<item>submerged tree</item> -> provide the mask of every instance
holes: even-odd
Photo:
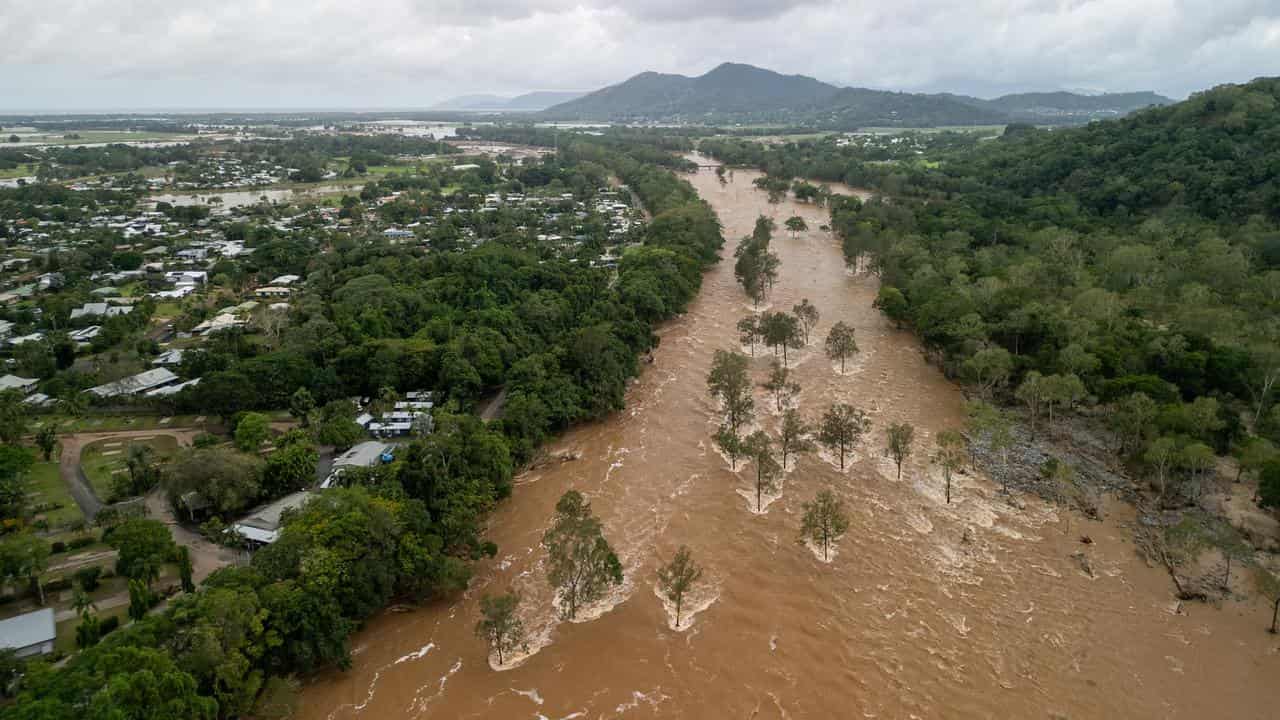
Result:
[[[764,431],[756,431],[742,441],[746,455],[752,459],[756,469],[755,487],[756,491],[756,509],[759,513],[762,508],[762,496],[764,492],[774,492],[777,488],[777,481],[781,471],[781,467],[773,456],[772,447],[772,441]]]
[[[788,363],[788,349],[797,349],[803,346],[803,340],[799,321],[796,317],[783,312],[765,312],[760,319],[760,330],[765,343],[777,353],[781,349],[784,368]]]
[[[818,428],[818,440],[830,450],[838,453],[840,470],[844,470],[846,452],[866,433],[870,426],[870,421],[863,410],[842,403],[833,406],[824,413]]]
[[[753,314],[738,321],[736,326],[739,333],[739,339],[741,343],[748,346],[752,357],[754,357],[754,346],[762,337],[758,317]]]
[[[517,648],[527,647],[524,626],[517,613],[521,598],[515,591],[509,591],[503,595],[493,596],[486,594],[480,600],[481,619],[475,625],[475,634],[485,640],[491,653],[497,653],[499,666],[504,664],[507,656]]]
[[[897,479],[901,480],[903,463],[910,456],[914,439],[914,427],[908,423],[894,423],[887,428],[886,450],[895,463],[897,471]]]
[[[769,376],[766,382],[762,383],[761,387],[773,394],[775,399],[776,409],[780,412],[800,391],[800,385],[792,380],[790,371],[785,366],[774,359]]]
[[[793,241],[799,232],[803,232],[808,230],[807,224],[803,217],[797,216],[792,216],[785,221],[785,227],[791,232]]]
[[[547,576],[560,601],[562,617],[572,620],[580,606],[600,599],[609,586],[621,584],[623,577],[621,563],[603,535],[601,522],[591,512],[590,504],[578,491],[570,490],[565,493],[556,505],[556,514],[552,526],[543,534],[542,543],[548,554]]]
[[[950,504],[952,495],[952,474],[962,468],[965,460],[965,440],[959,431],[953,430],[945,430],[937,434],[936,441],[936,448],[932,460],[941,467],[944,475],[946,503]]]
[[[788,409],[784,414],[779,437],[779,447],[782,458],[782,469],[785,470],[790,456],[812,451],[815,447],[811,437],[813,430],[794,409]]]
[[[860,351],[855,338],[855,332],[852,326],[840,321],[831,328],[825,342],[825,350],[828,357],[833,360],[839,360],[841,365],[841,373],[845,372],[846,361]]]
[[[731,462],[731,471],[736,472],[736,461],[746,454],[742,438],[727,425],[721,425],[713,437],[717,447],[728,456]]]
[[[809,337],[810,333],[818,323],[820,318],[820,314],[816,307],[810,303],[807,298],[803,298],[801,302],[793,307],[793,313],[798,320],[803,334],[803,341],[806,346],[809,342]]]
[[[712,396],[719,401],[724,412],[730,429],[736,434],[743,424],[750,422],[754,409],[754,400],[752,396],[752,384],[747,371],[748,359],[739,353],[716,350],[707,380],[708,388]]]
[[[703,569],[697,565],[692,558],[690,549],[682,544],[670,562],[658,568],[659,587],[667,599],[675,604],[676,612],[675,623],[677,630],[680,626],[683,600],[685,596],[702,576]]]
[[[822,549],[824,561],[829,559],[830,545],[835,542],[847,531],[849,524],[848,516],[845,511],[843,501],[837,498],[830,489],[820,491],[813,502],[804,502],[800,538],[801,542],[809,541]]]
[[[981,437],[991,452],[1001,458],[1001,469],[1000,478],[1003,492],[1007,494],[1009,477],[1008,468],[1008,454],[1013,445],[1013,420],[1006,412],[984,401],[977,400],[967,404],[966,410],[970,429],[977,437]]]

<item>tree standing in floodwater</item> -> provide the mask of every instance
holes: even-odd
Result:
[[[756,315],[752,314],[740,320],[736,326],[739,333],[739,338],[741,343],[748,346],[751,356],[754,357],[754,346],[761,338],[761,332],[758,319]]]
[[[780,432],[779,442],[782,459],[782,470],[786,470],[789,457],[814,450],[814,444],[810,437],[813,431],[812,427],[793,409],[788,409],[784,414]]]
[[[936,442],[937,446],[932,460],[942,468],[944,474],[946,503],[950,505],[952,494],[952,474],[962,467],[965,460],[965,440],[959,431],[953,430],[945,430],[937,434]]]
[[[777,411],[781,412],[799,393],[801,389],[800,384],[792,380],[790,371],[775,358],[773,361],[769,377],[766,382],[762,383],[761,387],[774,395]]]
[[[781,471],[781,467],[773,457],[772,448],[772,442],[769,436],[764,431],[756,431],[742,441],[745,452],[753,461],[756,467],[756,512],[762,512],[762,496],[765,491],[772,492],[777,488],[777,478]]]
[[[914,427],[909,423],[894,423],[887,429],[887,452],[895,462],[897,470],[897,479],[901,480],[903,463],[910,455],[914,438]]]
[[[803,298],[800,303],[793,306],[793,313],[798,320],[803,334],[803,341],[806,346],[809,342],[809,337],[811,332],[820,320],[820,314],[816,307],[806,298]]]
[[[845,469],[845,454],[869,430],[870,422],[864,411],[847,404],[842,403],[833,406],[824,413],[818,428],[818,440],[830,450],[838,452],[840,471]]]
[[[825,348],[828,358],[841,361],[841,373],[845,373],[846,360],[854,356],[859,350],[855,337],[855,332],[852,326],[840,321],[835,324],[829,332],[825,342]]]
[[[820,491],[812,503],[804,503],[800,541],[810,541],[822,549],[824,561],[829,560],[829,552],[831,544],[837,541],[847,531],[849,524],[848,516],[844,509],[843,501],[837,498],[830,489]]]
[[[728,427],[736,435],[742,425],[751,421],[754,413],[754,400],[752,396],[752,384],[747,372],[748,359],[739,353],[717,350],[714,356],[712,366],[708,374],[707,383],[710,394],[719,401],[726,416]]]
[[[591,511],[589,502],[577,491],[571,490],[565,493],[556,505],[556,515],[553,524],[544,534],[542,543],[548,554],[547,577],[561,602],[561,618],[573,620],[580,605],[600,599],[608,586],[621,584],[623,577],[621,565],[617,556],[603,535],[601,523]]]
[[[659,586],[666,598],[675,604],[676,610],[675,626],[679,630],[681,617],[683,598],[701,577],[704,570],[693,561],[690,550],[687,546],[681,545],[672,560],[658,569]]]
[[[512,590],[498,597],[485,594],[480,600],[481,618],[475,628],[476,635],[486,641],[490,653],[496,653],[498,657],[498,665],[503,665],[508,654],[518,647],[527,647],[523,623],[516,614],[520,603],[520,596]]]

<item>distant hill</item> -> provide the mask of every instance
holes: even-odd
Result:
[[[1141,109],[1172,104],[1175,100],[1150,92],[1111,93],[1088,95],[1066,92],[1039,92],[1012,94],[988,100],[958,95],[945,96],[976,107],[1008,114],[1014,119],[1038,122],[1053,122],[1057,120],[1073,120],[1084,121],[1122,116]]]
[[[584,92],[562,91],[536,91],[513,97],[485,94],[475,94],[456,97],[433,106],[433,110],[495,111],[508,112],[514,111],[531,112],[544,110],[555,105],[576,99],[584,95]]]
[[[1051,123],[1083,122],[1093,118],[1124,114],[1139,108],[1172,102],[1150,92],[1091,96],[1068,93],[1036,93],[1006,96],[992,100],[945,94],[921,94],[841,87],[801,75],[785,75],[746,64],[726,63],[698,77],[644,72],[625,81],[548,108],[542,115],[548,119],[638,121],[678,120],[717,123],[777,122],[835,129],[874,126],[922,126],[999,124],[1017,120]]]

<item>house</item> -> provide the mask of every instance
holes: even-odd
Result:
[[[97,303],[86,303],[79,308],[72,309],[70,313],[70,319],[75,320],[80,318],[97,317],[113,317],[130,313],[134,309],[130,306],[114,306],[104,302]]]
[[[156,368],[106,384],[91,388],[87,392],[102,398],[136,395],[171,384],[178,379],[177,375],[165,368]]]
[[[165,281],[177,285],[204,285],[207,281],[207,271],[190,271],[182,270],[180,271],[169,271],[164,274]]]
[[[270,281],[269,285],[274,286],[290,286],[302,278],[299,275],[287,274],[275,278]]]
[[[0,378],[0,392],[4,392],[12,390],[16,390],[24,394],[28,394],[34,390],[37,384],[37,379],[33,379],[23,378],[15,375],[7,374]]]
[[[4,320],[0,320],[0,340],[3,340],[7,338],[12,334],[15,324],[12,322]]]
[[[184,353],[184,349],[172,349],[164,352],[157,356],[151,363],[154,366],[175,366],[181,364]]]
[[[166,397],[174,395],[180,392],[187,387],[192,387],[199,384],[201,378],[195,378],[187,381],[171,385],[162,386],[145,392],[145,397]]]
[[[313,496],[311,491],[299,491],[283,497],[273,502],[256,509],[243,519],[231,526],[230,530],[240,535],[252,546],[258,547],[275,542],[278,538],[281,525],[281,518],[285,511],[300,508]]]
[[[397,228],[386,228],[382,234],[389,239],[409,239],[415,237],[413,232]]]
[[[28,335],[14,337],[9,339],[8,343],[12,346],[17,346],[29,342],[38,342],[44,339],[44,333],[36,332]]]
[[[54,643],[56,636],[55,614],[53,608],[44,608],[0,621],[0,649],[11,649],[15,651],[15,657],[19,659],[51,654],[54,650]]]
[[[229,313],[225,312],[205,321],[192,328],[192,333],[199,335],[217,332],[237,327],[241,327],[245,325],[245,321]]]
[[[102,327],[98,325],[93,325],[69,333],[68,337],[80,346],[87,345],[90,341],[101,333]]]
[[[333,486],[345,470],[355,467],[372,467],[385,462],[390,462],[393,457],[394,446],[379,441],[366,441],[356,445],[334,459],[332,469],[328,476],[321,484],[321,489],[327,489]]]
[[[268,286],[256,289],[255,293],[258,297],[288,297],[292,292],[290,288],[277,286]]]

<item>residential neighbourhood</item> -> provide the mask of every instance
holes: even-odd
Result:
[[[278,147],[213,142],[195,152],[176,146],[147,151],[157,164],[138,173],[89,172],[53,183],[31,182],[0,190],[0,402],[12,410],[12,436],[26,445],[13,476],[32,490],[4,520],[52,548],[34,584],[20,577],[0,578],[0,619],[22,628],[22,651],[58,657],[91,643],[88,617],[108,632],[150,607],[181,596],[186,576],[198,580],[220,566],[249,563],[257,550],[278,540],[286,522],[319,496],[395,471],[442,427],[450,438],[475,406],[497,423],[507,396],[493,364],[515,362],[495,333],[503,322],[429,323],[429,306],[392,308],[381,284],[408,261],[436,269],[403,278],[444,293],[470,262],[519,261],[525,273],[575,273],[596,292],[615,283],[621,258],[640,243],[647,219],[628,188],[600,172],[508,145],[479,144],[462,160],[453,146],[383,128],[356,133],[318,128],[303,135],[307,154],[275,162],[258,157]],[[120,539],[155,522],[169,529],[175,547],[146,578],[127,566],[128,543]],[[530,324],[552,322],[555,303],[544,293],[521,310]],[[410,312],[420,314],[418,340],[391,340]],[[138,609],[132,581],[143,578],[147,608]],[[78,171],[51,162],[42,171],[53,177]],[[336,141],[354,148],[339,155],[325,148]],[[305,181],[316,182],[315,190],[279,189]],[[478,300],[501,288],[476,286]]]

